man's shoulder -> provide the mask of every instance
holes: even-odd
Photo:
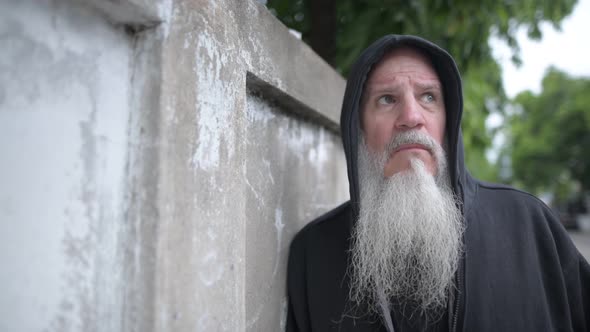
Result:
[[[477,180],[477,191],[475,203],[471,207],[466,214],[471,221],[481,219],[498,231],[504,230],[513,232],[515,227],[528,234],[544,234],[548,237],[557,234],[565,233],[560,223],[559,219],[553,210],[547,204],[537,197],[527,192],[511,187],[507,185],[485,182]]]
[[[322,241],[328,238],[334,239],[344,237],[349,238],[352,221],[351,206],[351,202],[348,201],[320,216],[310,222],[299,231],[295,236],[292,243],[292,246],[304,245],[311,242]]]
[[[528,206],[529,208],[534,207],[549,212],[550,208],[540,199],[534,195],[525,191],[504,184],[494,183],[478,180],[476,180],[478,188],[479,197],[484,199],[485,203],[496,202],[500,204],[508,204],[518,206],[522,208]]]
[[[302,229],[321,227],[325,227],[334,226],[333,223],[346,222],[350,221],[351,211],[351,201],[347,201],[327,212],[313,220]]]
[[[474,214],[478,217],[487,216],[483,218],[488,222],[479,223],[482,228],[491,227],[488,232],[504,232],[512,237],[521,237],[522,243],[538,242],[538,247],[548,246],[559,251],[562,261],[570,261],[572,257],[577,256],[576,251],[559,217],[554,210],[537,197],[527,192],[505,185],[489,183],[478,181],[478,193],[479,201],[477,205],[479,213]],[[493,218],[494,222],[489,222]]]
[[[551,266],[551,261],[560,266],[564,272],[581,262],[587,264],[575,246],[563,225],[558,213],[539,198],[527,192],[505,185],[478,181],[480,202],[478,206],[489,216],[498,218],[494,222],[480,223],[480,230],[485,229],[482,233],[489,234],[503,232],[504,239],[510,239],[519,245],[509,247],[513,248],[518,247],[519,254],[524,255],[530,252],[531,248],[542,251],[544,256],[543,264],[545,268]],[[532,247],[530,243],[536,243]],[[534,253],[535,257],[539,253]],[[477,215],[481,217],[482,213]]]

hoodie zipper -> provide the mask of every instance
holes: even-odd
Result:
[[[461,299],[462,299],[461,292],[463,285],[463,273],[465,265],[465,260],[466,258],[464,254],[457,272],[457,294],[456,299],[454,305],[454,311],[452,321],[451,332],[456,332],[457,330],[458,319]],[[461,197],[463,197],[463,202],[465,202],[465,198],[464,194],[463,187],[459,181],[458,188],[461,193]],[[464,203],[461,207],[463,216],[465,217]]]
[[[457,331],[457,327],[459,311],[459,302],[461,301],[461,297],[460,293],[463,279],[462,276],[462,268],[461,266],[458,270],[457,281],[458,281],[457,294],[452,322],[451,331],[451,332],[455,332]]]

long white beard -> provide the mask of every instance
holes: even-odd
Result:
[[[378,312],[380,297],[386,300],[388,309],[395,302],[429,316],[438,316],[446,306],[449,293],[454,289],[454,277],[461,253],[463,225],[461,212],[451,188],[444,152],[440,146],[429,137],[418,132],[399,134],[390,145],[389,152],[399,143],[417,142],[430,147],[437,162],[437,173],[435,177],[428,173],[422,161],[418,159],[411,160],[411,170],[397,173],[387,179],[382,176],[388,150],[381,156],[372,156],[362,139],[359,148],[360,212],[353,234],[350,299],[359,304],[365,301],[370,311]]]

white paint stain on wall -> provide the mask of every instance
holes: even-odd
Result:
[[[220,327],[214,318],[209,311],[210,310],[205,309],[202,313],[199,313],[199,317],[197,321],[197,327],[196,331],[198,332],[202,332],[213,331],[219,330]]]
[[[203,255],[199,262],[198,273],[199,278],[204,285],[208,287],[212,286],[221,279],[224,272],[224,262],[218,259],[218,255],[216,250],[211,250]]]
[[[222,145],[226,147],[229,153],[228,158],[232,156],[235,129],[232,129],[233,115],[235,107],[231,97],[236,93],[234,83],[228,82],[222,77],[224,67],[228,60],[227,55],[219,50],[222,49],[206,30],[197,35],[195,42],[195,64],[193,71],[197,81],[195,93],[196,99],[195,105],[197,121],[197,131],[196,148],[191,160],[193,169],[212,170],[218,167],[221,157],[221,149]]]
[[[173,17],[174,13],[173,0],[157,0],[156,9],[157,7],[157,14],[160,21],[159,27],[162,29],[164,38],[167,38],[169,34],[170,30],[171,21]]]
[[[247,118],[249,127],[255,127],[260,125],[264,126],[268,125],[271,120],[275,119],[277,115],[275,113],[268,105],[266,101],[260,97],[250,94],[248,97],[246,118]]]
[[[281,300],[280,314],[280,318],[279,323],[280,331],[284,331],[286,330],[286,326],[288,313],[288,298],[284,295]]]
[[[280,208],[276,208],[275,211],[275,225],[277,240],[277,256],[279,255],[281,250],[282,250],[282,244],[283,230],[285,226],[283,222],[283,218],[282,211]],[[273,278],[276,274],[278,269],[278,261],[277,259],[277,264],[275,264],[275,268],[273,270]]]

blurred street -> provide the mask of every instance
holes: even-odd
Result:
[[[569,233],[572,239],[576,245],[578,249],[586,259],[586,260],[590,262],[590,231],[586,231],[580,230],[578,231],[570,230]]]

